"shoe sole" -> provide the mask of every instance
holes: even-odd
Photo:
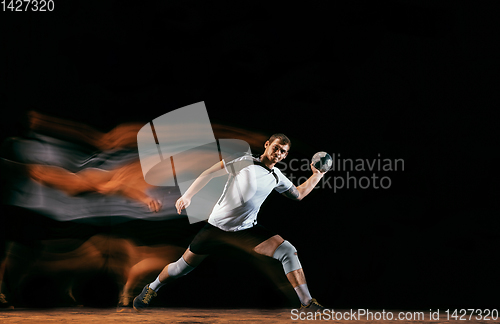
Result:
[[[135,299],[136,301],[137,297],[135,297],[132,304],[133,308],[136,312],[142,312],[143,310],[144,309],[139,309],[135,307]]]

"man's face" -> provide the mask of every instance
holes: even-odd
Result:
[[[277,163],[284,159],[287,155],[289,149],[289,145],[287,144],[281,144],[279,139],[275,139],[271,144],[268,140],[265,144],[265,151],[264,153],[268,159],[274,163]]]

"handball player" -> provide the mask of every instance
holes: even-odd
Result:
[[[213,209],[205,226],[200,230],[182,256],[177,261],[166,265],[154,282],[147,284],[133,302],[134,309],[140,311],[148,307],[152,298],[157,296],[157,293],[162,286],[176,279],[189,273],[219,246],[223,244],[229,244],[246,249],[252,252],[279,260],[282,264],[286,277],[296,292],[301,303],[300,310],[305,311],[316,311],[324,308],[310,295],[302,267],[297,256],[297,252],[293,245],[279,235],[257,223],[257,214],[262,204],[273,189],[290,199],[301,200],[308,195],[326,173],[320,171],[311,164],[312,175],[304,183],[297,187],[274,166],[286,157],[291,146],[289,138],[283,134],[274,134],[264,144],[265,152],[259,156],[245,155],[230,161],[221,161],[202,173],[176,202],[176,209],[179,214],[190,205],[192,197],[212,179],[230,173],[221,197]],[[256,187],[249,191],[255,192],[247,202],[242,200],[243,204],[235,208],[234,200],[240,198],[245,185]],[[249,173],[255,174],[255,184],[249,184]]]

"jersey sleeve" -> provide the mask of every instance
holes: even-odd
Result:
[[[277,175],[279,180],[277,184],[274,189],[275,190],[279,193],[282,193],[290,189],[293,185],[293,184],[287,177],[283,175],[279,169],[275,168],[274,171],[276,175]]]

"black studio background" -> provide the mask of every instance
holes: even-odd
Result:
[[[312,295],[329,308],[489,308],[498,306],[497,250],[500,244],[498,213],[498,141],[494,111],[498,108],[498,43],[495,36],[499,26],[492,1],[366,1],[289,3],[254,1],[239,2],[55,0],[54,12],[0,12],[0,102],[2,139],[23,134],[26,128],[24,114],[30,109],[86,123],[104,132],[127,121],[149,121],[169,111],[204,100],[212,121],[264,133],[284,132],[294,143],[289,158],[309,158],[319,150],[352,158],[373,159],[379,154],[383,158],[404,159],[404,170],[385,174],[392,180],[390,189],[335,189],[324,187],[297,204],[275,194],[265,202],[260,214],[261,223],[275,230],[298,248]],[[232,304],[240,307],[263,306],[258,299],[269,292],[268,304],[279,306],[286,304],[274,289],[240,263],[219,258],[200,269],[200,274],[182,280],[186,286],[196,287],[197,297],[194,302],[178,288],[177,305],[225,307]],[[238,284],[214,284],[211,275],[223,280]],[[215,289],[219,298],[212,298]]]

